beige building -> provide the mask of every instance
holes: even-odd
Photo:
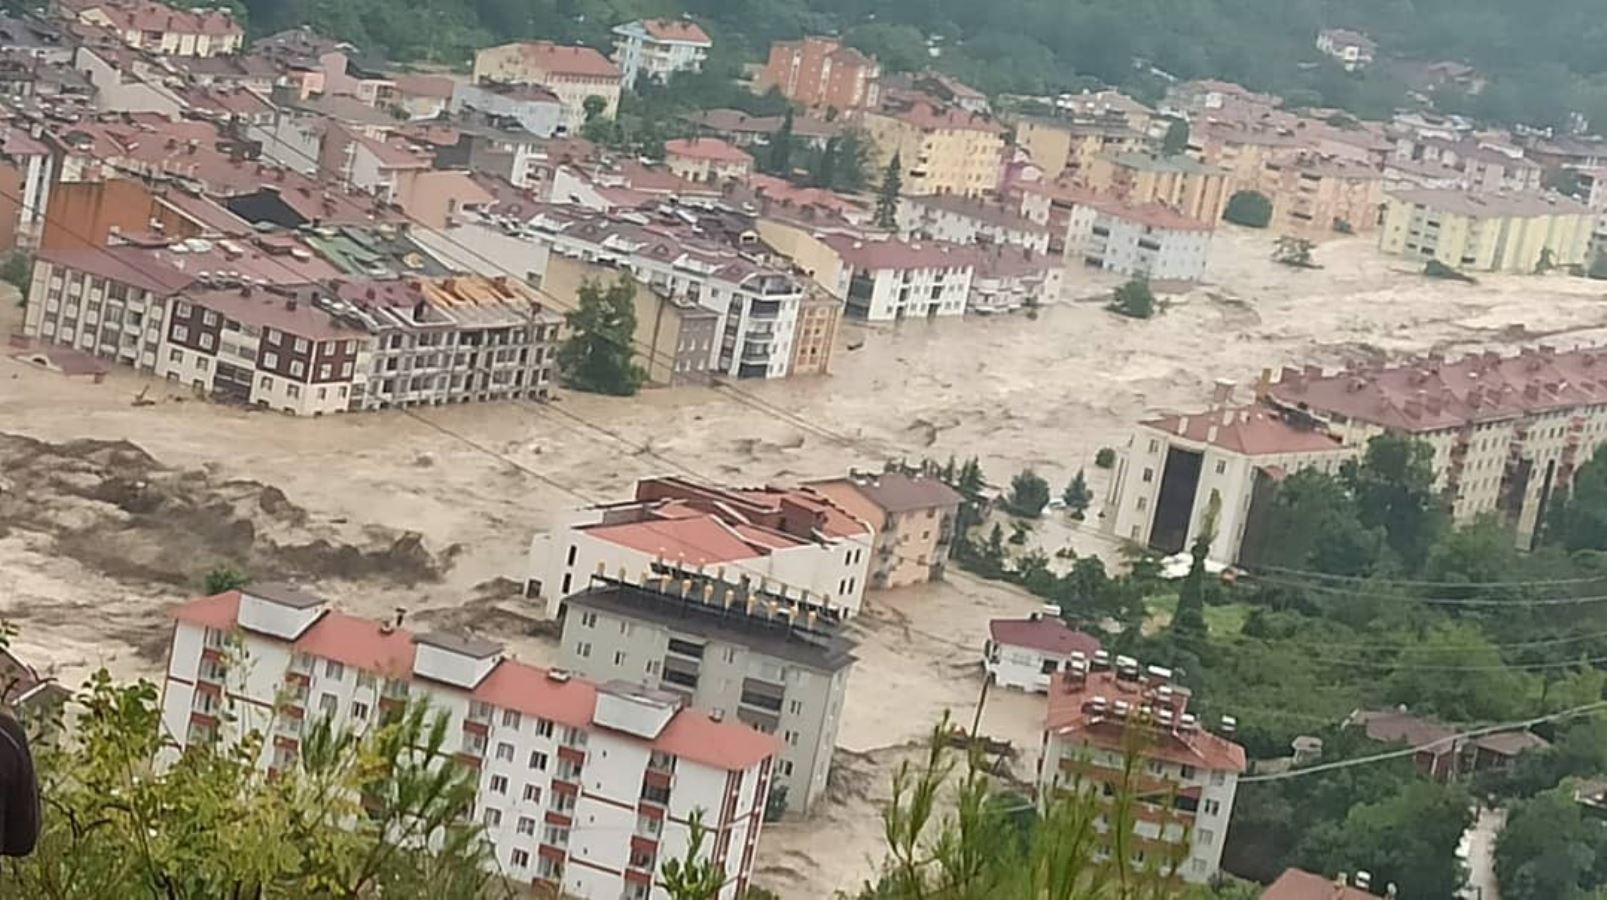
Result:
[[[648,382],[655,385],[673,385],[707,382],[714,345],[718,338],[718,314],[688,298],[662,290],[655,285],[637,281],[634,299],[636,327],[632,342],[634,361],[647,372]],[[626,268],[553,253],[549,259],[542,281],[543,292],[552,297],[558,310],[566,311],[578,308],[580,288],[588,282],[604,285],[612,284],[622,277],[635,278]]]
[[[586,122],[585,101],[592,96],[601,97],[605,104],[601,116],[611,119],[617,114],[623,74],[618,66],[601,53],[589,47],[560,45],[544,41],[510,43],[482,49],[476,52],[472,75],[474,81],[534,84],[546,87],[558,96],[563,108],[565,127],[572,133],[578,132]]]
[[[1384,172],[1364,164],[1303,154],[1291,160],[1269,161],[1254,184],[1242,185],[1265,195],[1272,201],[1273,217],[1269,227],[1276,233],[1316,238],[1337,233],[1371,233],[1378,228],[1385,199]]]
[[[244,28],[234,20],[227,7],[182,9],[151,0],[91,0],[85,3],[63,3],[81,22],[109,29],[131,47],[167,56],[210,57],[239,52],[244,40]]]
[[[1074,177],[1086,170],[1097,156],[1104,154],[1147,153],[1159,148],[1146,131],[1136,130],[1123,119],[1092,122],[1032,117],[1025,117],[1016,122],[1016,145],[1027,152],[1034,163],[1043,169],[1045,178],[1053,180],[1068,174]]]
[[[870,523],[875,534],[867,586],[874,589],[888,589],[942,579],[954,533],[955,518],[963,497],[936,478],[891,471],[879,473],[852,473],[849,477],[812,483],[807,486],[857,518]]]
[[[672,173],[689,181],[702,183],[745,182],[753,172],[754,159],[749,153],[719,138],[696,137],[665,141],[665,167]]]
[[[829,372],[833,346],[843,312],[843,302],[823,291],[808,291],[800,303],[793,345],[793,356],[790,373],[794,375],[825,374]]]
[[[1134,205],[1159,204],[1201,222],[1214,223],[1220,219],[1230,193],[1230,175],[1226,170],[1183,156],[1162,156],[1146,154],[1105,155],[1096,156],[1080,180],[1098,193],[1113,196]]]
[[[941,107],[925,101],[915,101],[900,107],[865,113],[861,121],[873,144],[872,171],[881,173],[896,154],[903,166],[901,192],[907,195],[946,194],[981,196],[992,192],[998,187],[1003,165],[1005,128],[989,116],[968,112],[956,107]]]
[[[1588,260],[1588,249],[1596,215],[1584,204],[1553,194],[1477,194],[1460,191],[1419,189],[1391,192],[1387,197],[1379,247],[1383,252],[1422,260],[1433,259],[1456,270],[1533,273],[1544,261],[1554,266],[1584,265]]]

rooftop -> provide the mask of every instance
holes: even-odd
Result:
[[[657,41],[686,43],[712,47],[712,41],[708,35],[697,23],[687,19],[661,18],[653,18],[636,21],[619,26],[614,29],[616,33],[629,29],[635,29]]]
[[[183,9],[148,0],[103,0],[78,7],[82,16],[96,10],[121,31],[162,32],[219,36],[243,33],[243,29],[232,17],[226,9]]]
[[[1581,202],[1557,194],[1517,193],[1481,193],[1452,189],[1405,189],[1390,192],[1389,196],[1401,202],[1419,205],[1444,213],[1473,217],[1531,217],[1547,215],[1594,215],[1589,207]]]
[[[1316,426],[1303,427],[1290,421],[1284,414],[1266,407],[1253,405],[1239,408],[1210,410],[1201,414],[1187,415],[1172,414],[1143,422],[1146,426],[1187,440],[1204,443],[1247,456],[1275,455],[1328,452],[1343,449],[1339,439]]]
[[[851,235],[831,234],[824,237],[824,242],[834,250],[848,266],[859,269],[874,270],[892,269],[971,268],[975,266],[975,254],[971,248],[939,241],[918,241],[906,242],[895,239],[863,240]]]
[[[547,41],[528,41],[514,43],[525,64],[550,75],[595,78],[619,78],[621,74],[619,68],[603,54],[591,47],[562,45]]]
[[[1260,900],[1378,900],[1378,895],[1336,882],[1336,880],[1295,868],[1289,868],[1284,871],[1275,882],[1260,895]]]
[[[1003,125],[989,115],[967,111],[959,107],[942,105],[922,100],[887,106],[873,114],[895,119],[926,131],[949,130],[984,131],[1002,136],[1007,130]]]
[[[923,196],[905,198],[904,202],[912,205],[955,214],[980,221],[993,226],[1019,231],[1046,234],[1051,230],[1026,218],[1010,208],[978,198],[971,198],[953,194],[934,194]]]
[[[1181,154],[1168,156],[1140,153],[1125,153],[1123,154],[1101,154],[1102,158],[1108,159],[1119,166],[1146,171],[1195,175],[1214,175],[1225,176],[1229,174],[1226,170],[1205,164]]]
[[[1075,651],[1090,656],[1101,648],[1101,642],[1093,636],[1071,628],[1059,617],[1035,614],[1027,619],[994,619],[989,622],[990,637],[995,644],[1033,649],[1059,657],[1066,657]]]
[[[819,482],[814,484],[847,484],[887,513],[892,514],[957,506],[964,498],[938,478],[919,475],[910,475],[895,470],[873,473],[856,472],[845,478]]]
[[[754,158],[743,150],[717,138],[693,138],[665,141],[664,148],[667,157],[678,157],[716,162],[752,164]]]
[[[1187,727],[1177,720],[1168,727],[1156,723],[1138,724],[1141,709],[1157,704],[1161,684],[1169,684],[1142,674],[1126,679],[1109,670],[1094,670],[1081,677],[1069,671],[1055,675],[1049,693],[1045,730],[1079,743],[1123,753],[1128,744],[1127,731],[1133,727],[1145,728],[1148,739],[1142,750],[1143,756],[1206,770],[1239,773],[1246,771],[1246,753],[1241,745],[1197,726]],[[1173,697],[1187,701],[1187,690],[1172,685]]]

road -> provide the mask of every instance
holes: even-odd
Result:
[[[1463,834],[1462,845],[1466,850],[1465,862],[1468,869],[1468,879],[1461,896],[1467,900],[1500,900],[1495,872],[1495,849],[1496,839],[1504,826],[1506,818],[1506,810],[1480,807],[1476,822]]]

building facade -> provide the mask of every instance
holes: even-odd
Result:
[[[1229,172],[1183,156],[1159,156],[1143,154],[1106,155],[1096,156],[1080,181],[1099,194],[1111,196],[1134,205],[1156,204],[1167,207],[1189,218],[1214,224],[1220,219],[1230,195]]]
[[[209,9],[181,9],[151,0],[103,0],[74,7],[77,20],[109,29],[131,47],[167,56],[208,57],[239,52],[244,40],[244,28],[234,20],[227,8]]]
[[[1456,270],[1529,273],[1546,264],[1557,266],[1585,265],[1596,216],[1585,204],[1553,194],[1478,194],[1458,190],[1400,190],[1387,195],[1379,246],[1383,252],[1425,261],[1431,259]]]
[[[560,45],[543,41],[511,43],[482,49],[476,52],[472,74],[474,83],[487,81],[541,85],[558,96],[563,110],[562,126],[570,133],[578,133],[587,120],[586,101],[592,97],[602,98],[603,106],[599,115],[610,120],[617,114],[622,81],[620,69],[604,55],[589,47]]]
[[[755,91],[762,93],[775,88],[790,101],[812,108],[836,109],[841,112],[874,108],[880,101],[880,68],[876,60],[831,38],[821,37],[806,37],[797,41],[776,42],[771,46],[767,62],[755,83]]]
[[[942,579],[954,536],[956,519],[963,497],[936,478],[894,470],[879,473],[852,473],[846,478],[812,482],[807,487],[871,526],[874,531],[874,550],[868,570],[868,585],[875,589],[890,589]]]
[[[526,595],[539,599],[542,616],[557,619],[567,598],[588,588],[594,575],[637,577],[658,565],[689,571],[723,571],[727,580],[745,577],[762,589],[786,593],[805,602],[853,615],[860,609],[867,584],[873,528],[827,498],[809,491],[771,488],[728,489],[667,477],[640,480],[632,500],[568,512],[557,525],[532,537]]]
[[[548,88],[537,84],[484,82],[480,83],[455,83],[448,109],[457,115],[467,108],[489,115],[513,119],[527,132],[541,138],[551,137],[568,124],[564,104],[558,94]]]
[[[438,764],[463,766],[475,773],[477,789],[472,815],[484,825],[495,873],[542,890],[598,900],[660,900],[668,894],[654,886],[660,859],[683,856],[690,841],[687,815],[700,809],[712,833],[712,856],[726,873],[721,900],[738,899],[747,887],[778,740],[684,707],[679,697],[622,683],[597,685],[560,670],[533,667],[504,656],[500,645],[475,637],[446,633],[415,634],[394,624],[352,617],[293,585],[260,584],[186,603],[177,608],[161,700],[164,726],[182,748],[259,733],[264,739],[258,765],[271,775],[295,765],[308,722],[323,717],[338,729],[361,733],[412,701],[446,716],[452,754]]]
[[[1117,155],[1154,152],[1159,144],[1144,130],[1135,129],[1127,118],[1117,113],[1114,117],[1100,121],[1086,121],[1024,117],[1016,122],[1016,145],[1026,151],[1034,163],[1043,169],[1045,179],[1054,180],[1064,177],[1078,177],[1101,154]]]
[[[681,696],[687,705],[782,739],[771,777],[772,790],[784,790],[787,810],[805,814],[825,794],[855,643],[839,635],[836,614],[782,596],[762,593],[745,584],[694,578],[682,581],[666,573],[638,584],[597,578],[589,590],[569,598],[561,643],[567,668],[595,681],[628,681]]]
[[[959,244],[1012,245],[1047,254],[1050,240],[1049,229],[1007,208],[988,201],[946,194],[902,197],[897,213],[899,233],[906,237],[917,235],[923,239]]]
[[[1134,205],[1108,200],[1096,199],[1073,206],[1068,217],[1064,256],[1068,262],[1128,276],[1160,280],[1198,281],[1203,275],[1213,230],[1211,225],[1185,216],[1158,204]]]
[[[702,28],[690,20],[660,18],[633,21],[614,27],[615,47],[613,59],[621,70],[623,86],[635,88],[640,78],[664,82],[677,72],[700,72],[713,42]]]
[[[636,327],[633,341],[634,361],[646,371],[649,384],[668,385],[707,383],[711,376],[710,362],[712,351],[719,338],[719,315],[683,296],[678,296],[649,283],[637,282],[633,301],[636,317]],[[636,278],[630,273],[615,267],[564,256],[553,256],[548,262],[542,282],[543,291],[553,298],[559,309],[578,308],[580,289],[589,283],[607,286],[621,277]]]
[[[1097,638],[1069,627],[1060,616],[1060,607],[1049,606],[1022,619],[994,619],[989,622],[989,638],[984,647],[983,662],[986,675],[995,685],[1036,693],[1048,693],[1055,675],[1069,670],[1073,659],[1086,663],[1102,648]]]
[[[975,255],[967,248],[939,242],[907,242],[890,239],[864,240],[848,235],[828,235],[824,242],[839,256],[838,282],[831,291],[844,299],[848,315],[872,321],[900,321],[907,318],[929,318],[964,315],[975,270]]]
[[[1038,782],[1040,797],[1056,790],[1103,792],[1107,797],[1126,778],[1125,754],[1134,745],[1129,731],[1136,730],[1143,736],[1136,751],[1142,759],[1133,825],[1123,847],[1138,862],[1169,859],[1174,852],[1185,851],[1177,875],[1186,883],[1206,883],[1218,872],[1239,778],[1247,768],[1245,750],[1228,738],[1237,724],[1224,716],[1220,735],[1207,732],[1194,713],[1188,712],[1189,688],[1172,683],[1170,671],[1156,666],[1144,667],[1129,657],[1114,657],[1100,650],[1086,661],[1073,660],[1067,671],[1056,675],[1049,696]],[[1098,840],[1108,849],[1110,837],[1103,833]]]
[[[665,165],[670,172],[689,181],[704,183],[745,182],[753,172],[753,158],[749,153],[718,138],[691,138],[665,141]]]
[[[943,107],[920,99],[863,113],[861,121],[873,145],[872,170],[883,171],[896,156],[902,167],[901,193],[907,195],[952,194],[979,198],[997,190],[1004,166],[1006,129],[993,118],[954,107]]]
[[[1373,62],[1376,51],[1376,43],[1365,35],[1348,29],[1334,28],[1320,31],[1314,44],[1318,50],[1336,61],[1347,71],[1358,71],[1367,67]]]

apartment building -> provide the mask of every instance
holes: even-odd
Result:
[[[614,61],[621,69],[623,86],[634,89],[642,77],[663,83],[677,72],[700,72],[713,41],[700,26],[688,19],[657,18],[633,21],[615,27],[612,31],[615,37]]]
[[[1294,411],[1284,412],[1261,406],[1229,406],[1224,403],[1202,413],[1166,415],[1140,423],[1122,452],[1110,484],[1104,522],[1113,535],[1168,555],[1184,551],[1206,528],[1215,527],[1208,558],[1227,564],[1237,563],[1259,501],[1264,504],[1280,478],[1309,467],[1332,473],[1359,451]]]
[[[667,169],[676,176],[698,183],[745,182],[753,172],[754,160],[749,153],[718,138],[694,138],[667,140],[664,145],[665,154],[664,159]]]
[[[1120,155],[1132,153],[1149,153],[1158,149],[1158,142],[1151,138],[1148,131],[1135,129],[1126,118],[1117,113],[1114,117],[1095,120],[1056,119],[1037,117],[1024,117],[1016,122],[1016,146],[1026,151],[1036,165],[1043,169],[1045,179],[1055,180],[1065,176],[1076,177],[1086,170],[1100,154]]]
[[[1059,300],[1064,278],[1063,260],[1059,256],[1036,252],[1030,249],[1007,246],[986,246],[978,249],[975,269],[967,302],[968,311],[984,315],[1013,312],[1022,309],[1030,309]]]
[[[1073,205],[1067,219],[1067,229],[1064,244],[1066,261],[1127,276],[1161,280],[1196,281],[1203,276],[1213,231],[1212,225],[1189,217],[1158,204],[1132,205],[1104,198],[1091,198]]]
[[[1545,263],[1554,266],[1585,265],[1596,215],[1583,203],[1554,194],[1478,194],[1458,190],[1399,190],[1387,195],[1379,245],[1382,252],[1425,260],[1432,259],[1457,270],[1530,273]]]
[[[835,109],[840,112],[875,108],[880,101],[880,68],[876,60],[832,38],[810,36],[797,41],[776,42],[771,45],[767,62],[754,84],[754,90],[760,94],[776,88],[787,100],[811,108]]]
[[[627,682],[674,694],[695,709],[708,711],[716,721],[739,722],[782,741],[771,771],[770,790],[784,792],[787,810],[805,814],[825,793],[856,643],[840,634],[840,614],[755,585],[745,579],[693,576],[682,579],[667,571],[637,581],[595,577],[590,588],[568,599],[561,643],[567,668],[597,682]]]
[[[845,299],[847,314],[870,321],[900,321],[907,318],[934,318],[940,316],[959,316],[965,313],[976,265],[976,254],[970,248],[939,242],[906,242],[893,239],[870,240],[842,234],[825,235],[822,242],[840,258],[837,285],[827,287],[834,295]]]
[[[921,100],[915,100],[862,113],[861,122],[873,145],[872,170],[882,171],[896,155],[903,167],[901,191],[906,195],[953,194],[977,198],[994,192],[1000,183],[1005,157],[1005,128],[991,117]]]
[[[793,355],[788,373],[795,376],[828,374],[844,305],[842,301],[821,289],[808,290],[800,304],[793,344]]]
[[[243,45],[244,29],[224,6],[214,9],[182,9],[150,0],[70,0],[61,4],[64,10],[81,22],[110,30],[131,47],[167,56],[206,57],[236,53]]]
[[[449,105],[450,113],[460,114],[465,110],[473,110],[489,116],[511,119],[527,132],[537,137],[549,138],[565,126],[564,102],[554,90],[538,84],[501,82],[455,83]]]
[[[1230,195],[1230,177],[1228,171],[1182,156],[1162,156],[1143,154],[1097,155],[1079,182],[1100,194],[1111,196],[1134,205],[1157,204],[1168,207],[1189,218],[1213,224],[1220,219]]]
[[[671,477],[640,480],[632,500],[571,511],[556,527],[537,534],[532,540],[526,594],[539,599],[544,617],[557,619],[567,599],[588,587],[593,574],[639,574],[660,565],[690,572],[713,572],[730,581],[743,577],[765,589],[783,590],[810,603],[852,615],[859,610],[867,584],[873,528],[826,497],[805,490],[772,488],[723,488]]]
[[[1294,162],[1269,169],[1262,183],[1270,188],[1273,205],[1272,228],[1276,233],[1315,237],[1336,233],[1370,233],[1378,228],[1384,206],[1385,194],[1383,173],[1369,165],[1335,159],[1301,157]]]
[[[1366,68],[1373,62],[1376,52],[1376,43],[1364,34],[1343,28],[1321,29],[1314,44],[1320,52],[1336,61],[1348,72],[1354,72]]]
[[[1206,731],[1196,715],[1188,711],[1191,690],[1172,681],[1172,672],[1157,666],[1142,667],[1137,660],[1100,651],[1085,659],[1073,659],[1068,670],[1055,676],[1050,692],[1038,778],[1040,797],[1057,790],[1109,793],[1126,779],[1125,754],[1132,750],[1141,756],[1132,832],[1122,848],[1138,863],[1166,860],[1183,850],[1178,876],[1187,883],[1205,883],[1218,873],[1239,778],[1247,769],[1245,749],[1230,739],[1237,722],[1223,715],[1219,735]],[[1103,829],[1099,839],[1107,846],[1111,838]]]
[[[861,521],[868,522],[874,531],[874,549],[868,571],[868,585],[875,589],[890,589],[942,579],[954,535],[955,521],[963,497],[938,479],[917,473],[907,473],[896,469],[877,473],[850,472],[849,477],[808,483],[807,487]]]
[[[984,646],[983,662],[986,675],[994,685],[1036,693],[1048,693],[1056,673],[1068,671],[1072,660],[1088,661],[1102,648],[1098,638],[1072,628],[1061,618],[1059,606],[1050,605],[1021,619],[994,619],[989,622],[989,637]]]
[[[648,383],[655,385],[677,385],[709,382],[712,350],[719,339],[719,314],[689,299],[649,283],[638,282],[633,274],[617,266],[557,255],[549,258],[542,281],[542,289],[562,311],[578,308],[581,287],[589,283],[607,286],[624,277],[637,282],[633,301],[637,325],[632,340],[634,360],[647,374]]]
[[[1392,158],[1443,166],[1459,173],[1458,186],[1471,192],[1541,192],[1545,167],[1525,156],[1523,149],[1501,140],[1483,138],[1473,135],[1446,138],[1435,135],[1406,134],[1397,137]]]
[[[1008,245],[1028,249],[1040,254],[1048,252],[1051,234],[1048,228],[1021,215],[1016,211],[992,201],[948,194],[934,194],[902,198],[897,212],[898,232],[904,236],[963,245],[974,244]]]
[[[563,125],[568,132],[577,134],[586,121],[585,101],[591,97],[599,97],[605,102],[601,116],[610,119],[617,114],[622,81],[620,68],[596,50],[582,46],[566,46],[544,41],[526,41],[487,47],[476,52],[472,74],[474,83],[489,82],[534,84],[547,88],[559,97],[563,111]]]
[[[684,706],[678,696],[625,683],[595,684],[558,669],[541,669],[507,657],[497,643],[458,633],[412,633],[397,622],[366,620],[334,609],[324,600],[293,585],[265,583],[192,601],[176,608],[161,701],[164,728],[182,748],[258,733],[264,738],[258,765],[270,775],[295,765],[308,722],[323,717],[339,729],[361,733],[412,701],[446,717],[452,753],[438,762],[475,772],[477,790],[472,815],[484,825],[494,873],[546,893],[598,900],[658,900],[668,895],[654,886],[661,859],[683,856],[690,842],[688,816],[699,809],[712,835],[711,856],[724,870],[721,900],[740,898],[748,884],[779,740],[737,723],[726,723]]]
[[[1166,121],[1153,109],[1127,95],[1115,90],[1085,91],[1075,94],[1062,94],[1055,99],[1055,107],[1074,121],[1095,122],[1116,122],[1124,124],[1132,131],[1147,134],[1159,131],[1163,136],[1166,129]]]

